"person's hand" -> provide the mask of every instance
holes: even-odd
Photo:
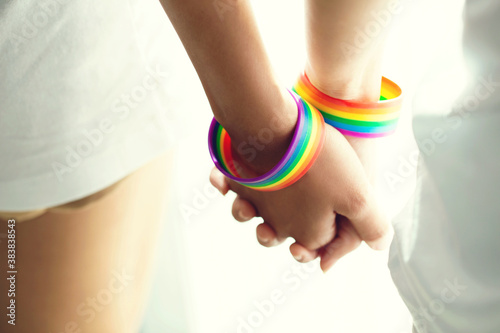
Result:
[[[258,241],[265,246],[277,245],[288,237],[294,237],[296,241],[290,249],[295,258],[300,261],[305,262],[321,255],[321,266],[324,271],[328,270],[339,258],[358,247],[362,239],[374,249],[384,249],[391,239],[391,227],[379,210],[374,198],[370,185],[359,159],[345,138],[333,128],[327,126],[327,133],[324,147],[318,159],[306,175],[294,185],[276,192],[260,192],[251,190],[227,179],[216,170],[211,173],[211,183],[224,193],[231,189],[239,194],[233,205],[233,216],[240,221],[246,221],[255,216],[262,216],[265,222],[257,227]]]

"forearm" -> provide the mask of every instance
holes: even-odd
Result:
[[[399,9],[397,0],[306,0],[307,45],[308,59],[306,70],[308,77],[314,85],[325,93],[337,98],[364,101],[371,101],[378,100],[380,92],[381,76],[381,61],[387,33],[394,15]]]
[[[248,0],[221,0],[217,2],[210,0],[160,0],[180,38],[199,76],[216,118],[227,130],[233,140],[242,142],[250,135],[255,135],[275,118],[279,118],[283,122],[282,133],[275,133],[274,145],[285,146],[296,121],[297,113],[292,101],[284,88],[280,86],[275,76],[261,40]]]
[[[307,51],[308,59],[305,70],[312,84],[325,93],[335,98],[369,102],[378,100],[380,95],[382,57],[387,33],[394,15],[399,12],[399,3],[395,0],[306,0],[306,7]],[[377,169],[377,161],[378,139],[366,139],[350,136],[346,136],[362,163],[369,178],[375,183]]]

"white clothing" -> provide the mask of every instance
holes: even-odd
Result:
[[[122,0],[91,1],[45,0],[12,1],[0,0],[0,211],[23,211],[50,207],[76,200],[98,191],[119,180],[166,150],[171,143],[163,100],[169,70],[168,43],[165,32],[168,27],[168,19],[157,0]]]
[[[455,129],[447,128],[445,141],[436,145],[431,155],[422,152],[417,189],[414,197],[395,222],[395,238],[392,245],[389,265],[395,284],[413,316],[416,333],[500,333],[500,239],[500,191],[498,177],[500,166],[499,136],[500,111],[492,114],[474,114]],[[430,137],[432,130],[439,127],[444,128],[441,118],[415,119],[415,127],[428,129],[427,133],[419,132],[420,137]]]
[[[393,279],[414,320],[414,333],[500,333],[500,150],[497,146],[500,142],[500,70],[500,40],[497,35],[500,28],[500,2],[487,0],[473,0],[466,3],[465,14],[464,51],[473,74],[480,79],[472,84],[460,99],[465,103],[457,103],[453,113],[444,117],[423,117],[414,119],[414,135],[420,143],[421,155],[416,193],[403,212],[395,219],[395,238],[391,246],[389,265]]]

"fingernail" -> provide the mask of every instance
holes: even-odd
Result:
[[[266,238],[260,238],[261,243],[268,244],[270,240]]]
[[[302,261],[303,257],[299,255],[293,257],[295,258],[295,259],[300,262]]]

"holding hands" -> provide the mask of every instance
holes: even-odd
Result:
[[[290,186],[276,191],[264,192],[249,188],[227,178],[215,167],[210,176],[211,183],[225,194],[229,189],[239,194],[233,205],[233,216],[240,222],[246,221],[255,216],[261,216],[265,222],[257,227],[257,238],[264,247],[277,245],[289,237],[293,237],[296,242],[289,248],[292,254],[299,262],[306,262],[321,256],[321,270],[326,271],[340,258],[358,247],[362,241],[366,241],[373,249],[384,249],[390,240],[390,226],[377,205],[372,189],[364,168],[354,150],[344,136],[331,126],[325,126],[325,142],[315,162],[304,176]],[[259,165],[267,165],[266,161],[259,159],[257,163],[246,163],[248,168],[259,169]],[[233,147],[233,154],[240,164],[243,159],[238,154],[238,149]],[[284,152],[277,151],[273,153],[266,151],[263,156],[276,155],[281,156]]]
[[[306,28],[308,59],[305,70],[311,89],[308,94],[300,87],[296,87],[297,93],[320,110],[328,124],[324,129],[322,145],[299,177],[274,191],[260,191],[270,184],[259,183],[257,189],[242,185],[245,179],[258,177],[270,172],[287,156],[288,148],[293,141],[295,130],[300,124],[296,103],[276,79],[259,34],[248,0],[228,0],[230,11],[222,13],[215,8],[213,0],[160,0],[179,36],[199,76],[215,117],[231,139],[225,147],[226,155],[231,155],[240,168],[225,168],[226,177],[216,169],[211,173],[211,181],[223,194],[230,190],[239,194],[233,205],[233,214],[238,221],[245,221],[260,215],[265,221],[256,229],[259,242],[265,246],[277,245],[289,236],[297,241],[289,248],[296,259],[305,262],[320,256],[322,269],[326,271],[342,256],[358,247],[363,240],[375,249],[384,249],[392,239],[391,227],[376,203],[375,196],[370,184],[374,171],[376,137],[391,133],[394,129],[399,111],[391,102],[379,101],[381,94],[381,60],[387,26],[360,49],[355,47],[358,30],[372,20],[371,13],[385,8],[391,0],[306,0]],[[255,138],[261,130],[278,120],[279,125],[273,132],[273,141],[261,146],[253,159],[245,158],[243,148],[247,138]],[[382,86],[382,97],[386,91],[390,98],[399,98],[397,88],[387,90]]]

